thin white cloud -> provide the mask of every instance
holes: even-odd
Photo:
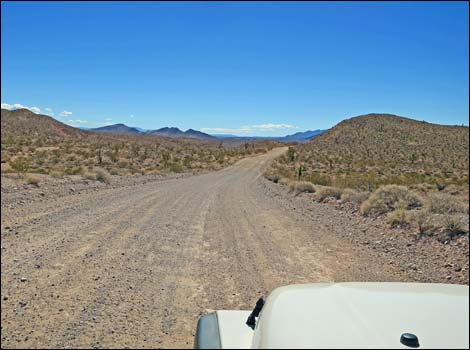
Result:
[[[240,128],[200,128],[201,131],[208,133],[248,133],[252,130]]]
[[[105,121],[112,121],[112,118],[105,118]]]
[[[59,115],[64,117],[67,116],[72,115],[73,113],[69,111],[63,110],[65,111],[62,111]]]
[[[134,115],[132,114],[131,113],[130,118],[134,118]]]
[[[254,129],[265,130],[271,130],[286,129],[297,128],[297,127],[292,125],[286,124],[277,124],[267,123],[269,124],[254,125],[250,127]]]
[[[88,122],[89,121],[78,119],[72,119],[67,121],[69,122],[67,123],[76,124],[87,124]]]
[[[102,126],[112,125],[113,124],[111,120],[112,119],[108,120],[104,122],[100,122],[94,123],[95,125]]]
[[[242,126],[238,128],[201,128],[200,130],[204,132],[211,133],[219,133],[240,134],[251,134],[259,132],[267,132],[288,129],[299,128],[293,125],[287,124],[278,124],[268,123],[266,124],[254,125]]]
[[[40,113],[40,108],[35,106],[33,107],[24,106],[24,105],[18,103],[12,104],[5,103],[1,103],[1,108],[4,109],[12,110],[23,109],[27,109],[35,113]]]
[[[47,107],[45,109],[45,114],[49,115],[50,116],[54,116],[54,113],[52,109]]]

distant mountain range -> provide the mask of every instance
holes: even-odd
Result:
[[[130,127],[123,124],[115,124],[97,128],[87,129],[88,130],[98,132],[129,134],[142,134],[178,138],[182,137],[186,138],[207,139],[231,139],[240,141],[261,140],[267,140],[283,142],[298,142],[303,143],[324,132],[326,130],[310,130],[280,137],[242,136],[227,134],[215,134],[211,135],[203,132],[192,129],[190,129],[183,131],[176,127],[166,127],[155,130],[147,130],[137,127]]]
[[[308,130],[304,132],[299,132],[280,138],[275,138],[274,140],[282,142],[302,142],[300,143],[306,142],[319,135],[326,131],[327,130],[322,130],[318,129],[316,130]]]
[[[96,128],[88,129],[87,130],[106,133],[112,133],[131,134],[138,134],[142,132],[136,128],[126,126],[125,124],[115,124],[113,125],[105,126]]]
[[[308,130],[304,132],[298,132],[290,135],[275,137],[270,137],[252,136],[254,137],[246,136],[240,136],[229,134],[213,134],[211,135],[221,139],[226,139],[249,140],[267,140],[283,142],[297,142],[302,143],[306,142],[319,135],[327,130],[323,130],[317,129],[319,130]]]
[[[319,130],[300,132],[294,134],[281,137],[252,137],[222,134],[216,135],[211,135],[197,130],[191,129],[183,131],[176,127],[166,127],[154,130],[148,130],[137,127],[131,127],[121,123],[95,128],[76,128],[65,124],[49,116],[34,113],[27,109],[9,110],[1,109],[2,127],[2,135],[6,133],[11,134],[40,135],[44,135],[60,137],[67,135],[72,136],[86,137],[89,132],[113,134],[141,135],[171,137],[172,138],[188,138],[212,141],[222,140],[230,144],[239,144],[245,142],[261,140],[284,142],[294,142],[305,143],[325,131]]]
[[[185,137],[189,138],[208,139],[214,139],[215,137],[211,135],[192,129],[189,129],[183,132],[183,131],[178,128],[174,127],[165,127],[160,129],[148,131],[146,133],[150,135],[162,136],[173,137]]]
[[[109,133],[132,134],[143,134],[148,135],[170,137],[177,138],[181,138],[212,139],[216,138],[213,136],[196,130],[190,129],[183,131],[178,128],[174,127],[166,127],[155,130],[147,130],[140,128],[134,127],[130,127],[123,124],[115,124],[97,128],[87,129],[91,131]]]

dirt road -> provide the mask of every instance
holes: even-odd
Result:
[[[357,280],[396,280],[390,268],[321,228],[317,228],[297,215],[287,212],[263,194],[259,184],[262,166],[286,149],[276,149],[267,154],[245,159],[233,166],[215,173],[117,188],[110,187],[30,204],[21,209],[30,215],[19,217],[13,208],[2,213],[2,248],[1,293],[2,347],[148,347],[191,347],[197,318],[211,309],[251,309],[258,297],[281,285],[307,282]],[[5,233],[3,227],[13,225],[20,227],[17,233]]]

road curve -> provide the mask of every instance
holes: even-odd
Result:
[[[266,154],[244,159],[233,166],[213,173],[119,188],[109,188],[51,200],[31,209],[31,215],[18,223],[21,227],[21,234],[2,235],[1,289],[2,295],[2,348],[35,347],[73,348],[94,347],[116,348],[120,347],[149,348],[191,347],[197,318],[212,309],[251,309],[258,297],[279,286],[294,283],[347,280],[386,280],[390,278],[380,267],[370,266],[368,257],[358,254],[354,248],[280,208],[260,190],[262,168],[272,159],[284,152],[286,148],[277,148]]]

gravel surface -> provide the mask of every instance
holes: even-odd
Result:
[[[197,318],[214,309],[251,309],[259,296],[268,294],[272,289],[285,284],[334,281],[412,281],[417,279],[397,262],[406,246],[397,246],[395,255],[387,255],[369,243],[357,244],[355,236],[361,229],[380,232],[380,223],[362,222],[352,214],[341,212],[328,205],[313,205],[309,198],[288,196],[284,189],[265,180],[261,172],[269,161],[283,152],[283,148],[273,150],[267,154],[247,158],[226,169],[208,174],[167,179],[146,177],[115,181],[110,185],[93,182],[73,185],[65,179],[42,184],[39,188],[2,183],[1,252],[1,294],[2,348],[58,348],[122,347],[147,348],[192,347]],[[463,273],[468,275],[467,266],[462,263]],[[417,271],[427,272],[417,263]],[[369,241],[376,240],[375,236],[367,236]]]
[[[362,216],[355,205],[330,198],[321,203],[313,201],[313,195],[306,193],[297,195],[290,193],[285,185],[276,184],[265,179],[261,185],[263,192],[287,210],[299,214],[313,226],[326,230],[340,239],[346,239],[357,245],[361,245],[374,252],[391,265],[397,266],[407,276],[407,280],[422,282],[462,284],[469,284],[469,233],[451,239],[439,239],[429,236],[418,239],[415,233],[406,228],[391,228],[383,217],[374,218]]]

